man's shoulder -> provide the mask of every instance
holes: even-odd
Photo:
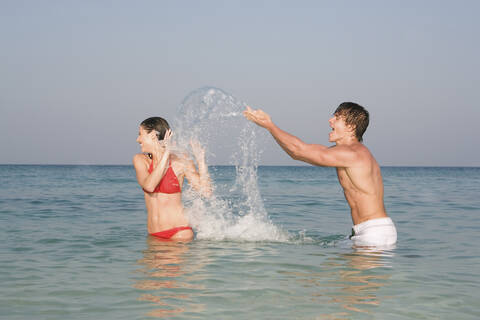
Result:
[[[349,150],[346,152],[350,152],[353,159],[353,163],[352,161],[353,166],[358,166],[367,165],[371,163],[371,162],[375,160],[369,149],[362,143],[361,144],[360,142],[355,144],[347,146],[343,146]]]
[[[336,149],[336,151],[346,152],[349,153],[359,155],[370,154],[369,150],[366,146],[361,143],[353,143],[355,144],[343,145],[337,145],[329,147],[332,149]]]
[[[371,153],[367,146],[360,142],[359,142],[350,146],[350,147],[352,151],[362,155],[371,155]]]

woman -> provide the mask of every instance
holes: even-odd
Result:
[[[148,214],[147,227],[149,234],[163,239],[182,240],[192,240],[194,235],[192,229],[188,224],[188,220],[184,213],[181,196],[184,178],[186,177],[193,188],[205,196],[210,196],[211,192],[210,181],[206,164],[204,151],[198,142],[190,142],[195,159],[198,165],[198,171],[192,160],[186,157],[176,155],[170,152],[170,139],[172,135],[169,125],[165,119],[158,117],[152,117],[143,121],[140,125],[137,141],[140,145],[142,153],[134,155],[133,162],[136,171],[137,181],[144,191],[146,205]]]

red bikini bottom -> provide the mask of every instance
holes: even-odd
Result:
[[[174,235],[180,231],[185,230],[193,230],[191,227],[187,226],[180,226],[182,227],[178,227],[166,230],[160,232],[152,233],[150,235],[163,239],[169,239],[174,236]]]

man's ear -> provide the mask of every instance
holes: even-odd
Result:
[[[347,127],[351,133],[355,136],[356,135],[355,133],[356,127],[353,125],[347,125]]]

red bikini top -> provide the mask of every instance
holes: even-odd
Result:
[[[181,191],[180,185],[178,179],[173,170],[170,162],[167,170],[164,175],[155,189],[152,193],[163,193],[170,194],[182,192]],[[148,170],[150,174],[153,170],[153,161],[152,161]],[[144,188],[143,190],[148,193]]]

